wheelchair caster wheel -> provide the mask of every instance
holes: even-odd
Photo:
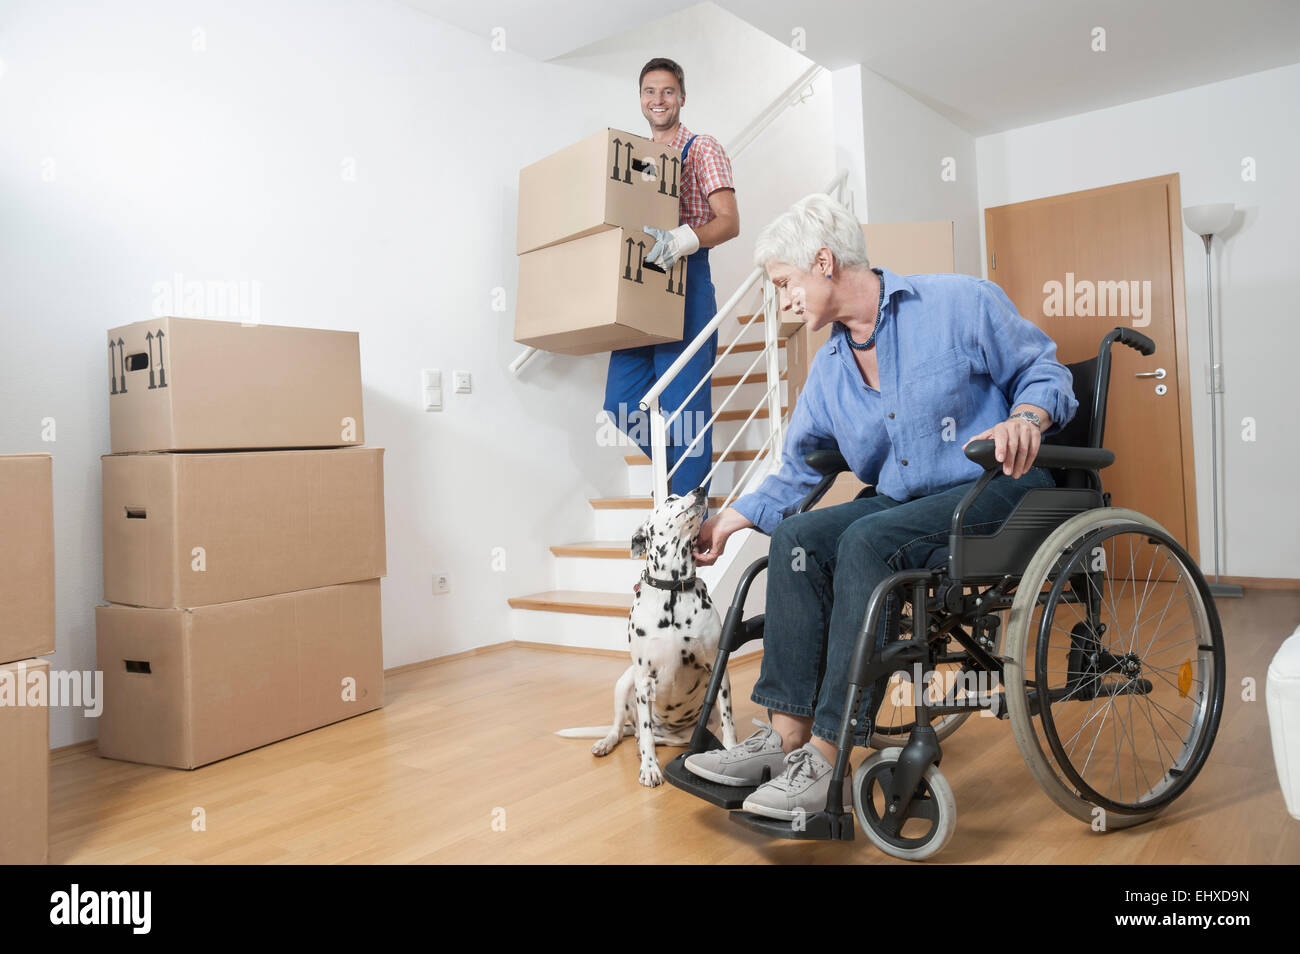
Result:
[[[854,774],[852,788],[855,812],[861,826],[871,841],[884,852],[896,858],[917,861],[926,859],[940,851],[946,844],[955,830],[956,808],[952,788],[937,767],[932,765],[927,768],[900,825],[889,825],[889,809],[894,800],[893,782],[895,766],[903,748],[895,747],[881,750],[864,760]]]

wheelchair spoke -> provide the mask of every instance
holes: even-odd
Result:
[[[1139,813],[1152,804],[1164,804],[1185,787],[1204,761],[1206,718],[1217,728],[1218,704],[1209,700],[1222,689],[1221,635],[1206,628],[1216,624],[1190,556],[1161,529],[1125,517],[1082,530],[1075,543],[1062,549],[1049,577],[1052,587],[1025,623],[1036,636],[1036,646],[1021,677],[1030,703],[1031,726],[1041,752],[1051,751],[1049,780],[1055,778],[1072,799],[1109,806],[1126,813]]]
[[[1126,652],[1134,651],[1137,636],[1142,623],[1141,609],[1146,607],[1147,591],[1145,587],[1141,607],[1135,608],[1134,622]],[[1162,613],[1162,618],[1173,598],[1175,587],[1171,587],[1170,596],[1166,603],[1165,609]],[[1157,580],[1163,573],[1165,568],[1168,564],[1168,556],[1162,565],[1160,574],[1157,574]],[[1148,569],[1148,584],[1150,579],[1150,571],[1154,564],[1153,558]]]

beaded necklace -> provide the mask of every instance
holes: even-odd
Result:
[[[865,343],[859,343],[854,340],[848,330],[845,325],[845,337],[852,349],[861,351],[871,348],[884,318],[883,305],[885,297],[885,291],[883,275],[878,267],[871,270],[880,278],[880,293],[879,297],[876,322],[871,334]]]

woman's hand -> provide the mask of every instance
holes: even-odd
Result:
[[[701,527],[693,555],[698,566],[711,566],[722,555],[727,538],[736,531],[755,525],[733,508],[728,508],[709,517]]]
[[[995,444],[995,458],[1003,464],[1003,473],[1017,479],[1033,467],[1041,441],[1041,430],[1024,418],[1012,418],[970,438],[967,442],[984,439],[992,439]]]

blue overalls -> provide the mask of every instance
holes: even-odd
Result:
[[[711,278],[707,248],[701,248],[687,257],[683,340],[611,351],[609,363],[604,408],[620,429],[631,437],[646,455],[650,455],[650,426],[648,412],[641,411],[638,402],[717,313],[715,291]],[[694,440],[712,415],[711,381],[701,386],[666,432],[667,467],[670,471],[688,445]],[[716,361],[717,335],[715,331],[660,395],[660,406],[665,417],[673,412]],[[710,428],[670,479],[670,494],[683,495],[701,486],[712,464],[712,432]],[[687,156],[695,138],[694,134],[682,150],[683,180]]]

